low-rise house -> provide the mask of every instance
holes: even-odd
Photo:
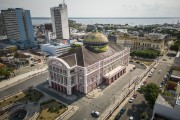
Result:
[[[20,52],[16,52],[14,56],[14,58],[13,63],[17,65],[15,66],[21,67],[28,66],[32,63],[30,62],[31,60],[31,56],[29,55],[25,55],[25,54]]]
[[[179,120],[180,116],[180,97],[176,97],[178,98],[174,97],[166,96],[159,94],[159,95],[155,103],[153,112],[153,116],[152,120],[159,120],[156,118],[160,117],[164,119],[171,120]]]

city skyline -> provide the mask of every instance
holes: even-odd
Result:
[[[119,0],[101,0],[97,1],[93,0],[66,0],[65,2],[68,6],[68,11],[69,17],[180,17],[178,13],[180,9],[180,1],[176,0],[172,0],[170,3],[168,0],[158,0],[160,1],[153,0],[149,0],[145,1],[141,0],[125,0],[127,1]],[[29,9],[31,12],[31,16],[34,17],[50,17],[50,7],[54,7],[63,2],[63,0],[52,0],[54,1],[46,0],[47,1],[42,0],[38,0],[38,2],[34,0],[12,0],[14,1],[8,0],[1,0],[0,9],[1,10],[9,8],[16,8],[21,7],[19,8]],[[43,6],[41,6],[42,4],[43,2]]]

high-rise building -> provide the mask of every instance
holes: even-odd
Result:
[[[10,8],[6,10],[1,10],[1,11],[5,26],[8,39],[11,40],[21,48],[26,48],[33,47],[35,41],[33,33],[33,28],[31,18],[30,12],[29,10],[25,10],[21,8]]]
[[[59,39],[69,39],[69,32],[68,17],[67,6],[64,2],[63,4],[61,4],[57,7],[55,7],[51,8],[51,16],[52,22],[53,32],[57,33],[56,34],[56,38]]]
[[[1,12],[0,14],[0,36],[5,36],[6,34],[5,25],[4,27],[4,22]]]

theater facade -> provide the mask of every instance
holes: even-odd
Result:
[[[84,42],[84,46],[81,47],[75,50],[61,56],[55,57],[50,57],[48,63],[49,79],[48,77],[49,86],[57,90],[58,91],[66,94],[69,95],[73,94],[73,92],[78,91],[82,93],[87,94],[98,86],[103,83],[105,83],[109,85],[113,82],[117,80],[125,73],[126,73],[126,67],[127,67],[129,63],[129,59],[130,49],[128,48],[123,48],[119,46],[114,43],[108,43],[107,39],[103,34],[99,33],[91,33],[85,38]]]

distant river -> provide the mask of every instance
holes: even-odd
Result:
[[[170,24],[174,24],[178,22],[179,19],[180,21],[180,17],[168,17],[152,18],[136,18],[130,17],[128,18],[70,18],[68,19],[73,20],[77,22],[78,23],[87,24],[85,25],[90,24],[96,24],[94,23],[103,24],[119,24],[123,25],[128,24],[133,26],[138,25],[144,25],[161,24],[168,23]],[[47,18],[39,17],[37,18],[32,18],[32,21],[33,25],[39,24],[50,23],[51,23],[51,18]]]

